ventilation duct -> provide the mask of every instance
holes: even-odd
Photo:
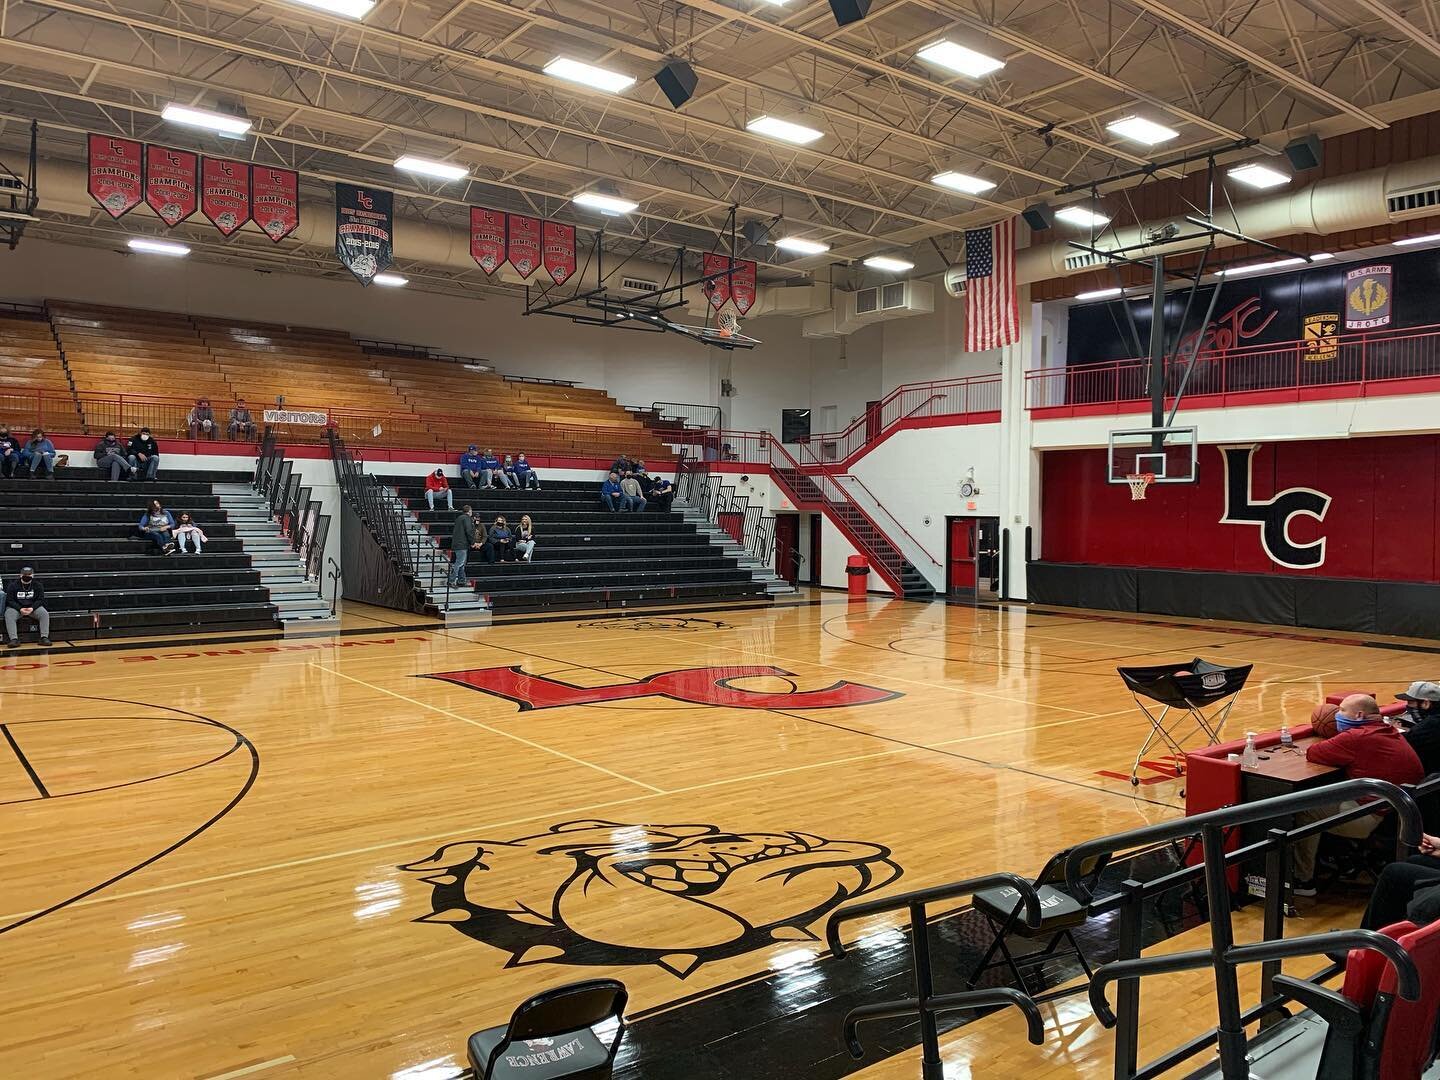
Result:
[[[824,311],[806,320],[802,329],[804,336],[814,338],[845,336],[871,324],[934,312],[934,286],[926,281],[906,280],[850,292],[836,293],[837,302],[832,310]]]

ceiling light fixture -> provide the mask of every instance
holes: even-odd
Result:
[[[1226,277],[1237,276],[1304,264],[1309,260],[1299,257],[1292,257],[1240,266],[1231,267],[1217,271],[1217,276]]]
[[[375,7],[374,0],[295,0],[296,3],[356,19],[361,19]]]
[[[1177,131],[1143,117],[1131,115],[1109,123],[1105,126],[1113,135],[1152,146],[1171,140],[1179,136]]]
[[[635,78],[620,72],[612,71],[562,56],[554,58],[542,69],[547,75],[609,93],[620,93],[636,83]]]
[[[128,247],[132,250],[137,252],[162,255],[173,257],[183,257],[191,253],[191,248],[186,245],[174,242],[144,238],[133,238],[128,241]]]
[[[617,216],[629,213],[637,209],[638,203],[623,198],[617,195],[597,190],[589,190],[575,195],[572,200],[576,204],[598,210],[609,216]]]
[[[1332,253],[1317,253],[1309,256],[1308,259],[1311,263],[1331,260],[1337,257]]]
[[[191,127],[200,128],[231,137],[239,137],[248,133],[252,126],[252,121],[248,118],[175,103],[165,105],[161,115],[165,121]]]
[[[952,190],[968,194],[979,194],[990,190],[996,187],[995,183],[972,175],[952,170],[939,173],[931,177],[932,184]]]
[[[1252,162],[1229,169],[1227,174],[1231,179],[1257,189],[1266,189],[1281,186],[1290,182],[1291,177],[1287,174],[1258,162]]]
[[[408,284],[408,279],[398,274],[390,273],[378,273],[371,279],[374,284],[386,287],[402,287]]]
[[[1110,219],[1101,213],[1080,205],[1073,204],[1054,210],[1054,218],[1079,227],[1098,227],[1107,224]]]
[[[467,167],[411,155],[402,155],[393,162],[394,168],[447,181],[456,181],[468,176],[470,171]]]
[[[774,245],[780,249],[803,255],[816,255],[830,251],[830,245],[825,243],[800,237],[791,237],[787,236],[776,240]]]
[[[1005,66],[1005,62],[946,39],[943,39],[917,51],[919,59],[962,75],[977,79],[1001,69]]]
[[[1393,242],[1393,246],[1407,246],[1427,243],[1440,242],[1440,233],[1435,234],[1429,234],[1397,240]]]
[[[822,131],[774,116],[763,115],[750,120],[746,125],[747,131],[799,145],[804,145],[815,141],[822,137]]]
[[[1116,287],[1085,292],[1076,295],[1074,299],[1078,301],[1083,301],[1103,299],[1119,296],[1123,293],[1123,289]]]
[[[881,255],[874,255],[864,259],[863,264],[868,268],[889,272],[900,273],[914,269],[914,263],[903,258]]]

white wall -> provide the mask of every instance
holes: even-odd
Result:
[[[980,353],[964,352],[964,301],[951,297],[937,286],[936,309],[933,315],[894,320],[880,325],[883,332],[883,361],[882,382],[886,392],[896,386],[908,383],[997,373],[1000,368],[1000,350],[992,350]]]

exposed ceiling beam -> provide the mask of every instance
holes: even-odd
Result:
[[[1440,43],[1408,18],[1400,15],[1379,0],[1356,0],[1359,6],[1385,23],[1393,30],[1416,44],[1434,56],[1440,57]]]

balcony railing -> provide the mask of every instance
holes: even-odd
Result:
[[[799,461],[802,466],[842,467],[868,443],[876,440],[903,422],[929,420],[952,423],[980,423],[998,421],[1001,407],[1001,378],[998,374],[907,384],[897,387],[843,430],[835,433],[814,434],[800,444]]]
[[[1168,360],[1165,369],[1165,395],[1172,400],[1184,382],[1184,400],[1195,406],[1258,403],[1440,391],[1440,329],[1440,325],[1201,352],[1187,381],[1182,360]],[[1130,405],[1149,400],[1148,362],[1134,358],[1104,363],[1072,363],[1062,368],[1027,371],[1027,407],[1036,412],[1062,415],[1130,411]]]

